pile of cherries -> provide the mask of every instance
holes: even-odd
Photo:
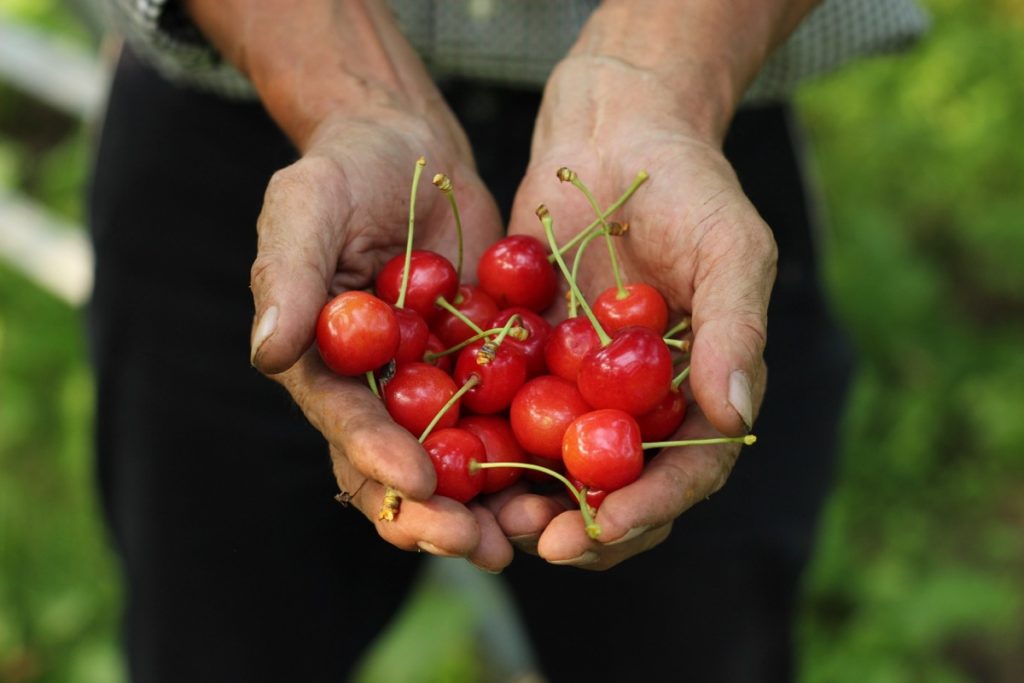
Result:
[[[613,242],[629,228],[607,220],[648,178],[642,171],[618,200],[603,211],[573,171],[559,168],[558,177],[584,192],[597,218],[561,247],[557,246],[546,207],[537,208],[549,244],[525,235],[508,236],[491,245],[477,264],[478,285],[461,282],[461,223],[450,180],[440,173],[433,180],[451,203],[459,244],[458,266],[437,253],[412,249],[416,192],[425,161],[416,162],[410,200],[408,244],[405,253],[392,258],[377,275],[374,294],[349,290],[328,301],[319,316],[316,338],[325,365],[343,376],[363,376],[396,422],[418,437],[437,471],[437,493],[465,503],[482,493],[495,493],[515,483],[525,471],[537,482],[547,474],[560,480],[578,501],[589,533],[595,538],[600,532],[592,517],[607,494],[638,479],[644,466],[644,450],[676,445],[731,442],[754,443],[751,437],[666,442],[686,417],[686,401],[679,387],[688,377],[688,362],[689,340],[674,338],[688,331],[688,318],[668,330],[668,308],[660,293],[646,283],[622,283]],[[587,245],[604,237],[617,283],[599,295],[591,308],[575,285],[575,274]],[[557,266],[569,284],[568,316],[553,326],[541,314],[551,307],[559,291]],[[397,511],[398,493],[390,490],[380,516],[391,520]],[[576,248],[571,270],[564,254]]]

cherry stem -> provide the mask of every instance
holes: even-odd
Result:
[[[558,178],[563,182],[569,182],[582,192],[597,216],[601,226],[601,231],[605,237],[617,290],[617,298],[621,300],[629,296],[624,286],[610,229],[593,195],[576,173],[567,167],[562,167],[557,173]]]
[[[581,242],[579,247],[576,252],[572,269],[572,275],[574,281],[578,276],[578,270],[582,255],[586,248],[592,240],[600,236],[602,231],[597,231],[590,234]],[[569,317],[576,317],[577,313],[577,304],[575,296],[570,290],[569,305]]]
[[[400,507],[401,499],[399,492],[391,486],[386,487],[381,507],[378,514],[379,519],[385,521],[393,521],[397,515]]]
[[[482,335],[483,331],[479,326],[462,312],[446,300],[444,296],[439,296],[434,303],[447,311],[460,320],[476,334]]]
[[[607,346],[611,342],[611,338],[602,327],[588,304],[584,298],[566,265],[558,249],[553,230],[552,219],[546,206],[542,204],[535,210],[543,225],[548,242],[557,263],[568,283],[574,296],[578,299],[580,305],[596,331],[603,346]]]
[[[753,445],[758,438],[752,434],[747,435],[738,437],[726,437],[673,441],[651,442],[645,442],[640,445],[644,449],[650,449],[684,446],[726,444],[738,443],[745,445]]]
[[[472,459],[469,465],[470,473],[483,469],[520,468],[545,473],[557,479],[567,487],[578,501],[588,536],[592,539],[597,539],[601,533],[601,529],[594,519],[594,514],[586,500],[585,494],[574,486],[567,477],[547,467],[530,463],[496,462],[482,463]]]
[[[689,352],[691,348],[692,344],[689,340],[663,339],[664,343],[669,346],[677,349],[684,352]]]
[[[430,362],[439,358],[459,351],[476,341],[482,338],[500,333],[505,328],[490,328],[463,341],[450,348],[437,352],[424,354],[424,361]],[[526,328],[518,326],[514,326],[509,330],[508,334],[519,341],[524,341],[529,338],[529,333]]]
[[[689,329],[692,321],[690,317],[685,317],[663,335],[667,339],[673,337],[678,334]]]
[[[488,364],[494,360],[498,349],[519,317],[517,314],[513,314],[505,324],[495,339],[486,341],[478,351],[476,355],[476,360],[477,364],[482,365]]]
[[[690,367],[692,366],[687,366],[672,380],[671,385],[672,390],[678,390],[682,383],[686,380],[690,373]]]
[[[637,190],[650,177],[645,171],[639,171],[629,188],[610,206],[604,211],[599,213],[600,218],[595,220],[583,229],[561,247],[559,253],[563,254],[573,247],[589,234],[597,229],[601,224],[601,218],[607,218],[625,204]],[[553,253],[547,257],[550,262],[554,262],[555,258]]]
[[[462,280],[461,275],[463,263],[464,246],[463,243],[463,229],[458,205],[454,195],[452,181],[446,174],[438,173],[433,177],[432,182],[447,197],[453,213],[456,228],[457,244],[457,262],[456,267],[458,282]]]
[[[396,304],[396,308],[404,308],[404,304],[410,275],[411,263],[411,253],[413,249],[416,195],[421,174],[426,163],[425,158],[421,156],[416,163],[411,187],[407,239],[403,274],[398,298]]]
[[[437,412],[418,439],[421,445],[437,424],[453,405],[457,403],[459,399],[474,387],[480,383],[480,377],[474,373]]]
[[[380,400],[381,396],[375,376],[373,371],[367,371],[366,376],[368,383],[370,389],[375,396]]]

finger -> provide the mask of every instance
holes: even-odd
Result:
[[[697,271],[694,279],[693,314],[694,339],[692,352],[691,381],[695,398],[714,427],[725,434],[735,435],[750,431],[759,403],[760,386],[764,381],[765,371],[763,357],[767,331],[767,309],[776,266],[777,250],[770,232],[745,199],[741,199],[743,211],[719,212],[722,216],[703,226],[704,231],[696,257]]]
[[[724,486],[741,450],[734,444],[722,445],[688,446],[664,449],[647,464],[640,478],[631,484],[610,494],[601,505],[596,520],[601,529],[599,540],[605,544],[623,543],[650,530],[669,523],[695,504],[706,499]],[[718,435],[695,406],[680,431],[674,436],[679,439],[700,438]]]
[[[465,557],[474,552],[480,544],[481,530],[475,514],[458,502],[442,496],[435,496],[425,501],[403,499],[393,520],[383,520],[379,514],[385,498],[386,487],[373,479],[369,479],[346,458],[342,452],[332,447],[331,454],[333,469],[340,488],[351,495],[350,501],[375,527],[382,539],[401,549],[414,551],[419,550],[446,557]],[[495,564],[499,561],[496,553],[484,556],[487,561]]]
[[[337,376],[328,370],[315,351],[310,350],[289,370],[275,377],[287,389],[312,425],[364,475],[398,490],[403,496],[419,500],[429,499],[436,487],[436,472],[430,460],[415,437],[392,420],[381,401],[373,395],[365,385],[354,379]]]
[[[251,286],[254,300],[255,316],[251,340],[251,362],[268,375],[280,372],[290,367],[313,342],[317,317],[327,298],[329,284],[334,272],[340,247],[341,226],[345,225],[348,202],[345,197],[340,168],[332,162],[321,158],[305,158],[274,174],[269,184],[257,226],[259,235],[257,256],[251,271]]]
[[[608,569],[638,554],[645,552],[659,544],[667,538],[671,530],[671,522],[647,530],[643,533],[620,543],[612,544],[603,544],[588,537],[579,514],[572,511],[567,511],[552,520],[540,538],[538,545],[538,554],[544,559],[553,564],[575,567],[598,571]]]
[[[467,558],[471,563],[481,569],[490,573],[498,573],[512,562],[514,551],[494,516],[485,506],[478,504],[470,505],[470,511],[475,515],[480,531],[480,542]]]
[[[511,499],[501,509],[497,516],[497,520],[504,533],[515,546],[526,552],[534,553],[537,541],[545,528],[555,517],[566,510],[566,506],[561,500],[548,496],[527,493]]]

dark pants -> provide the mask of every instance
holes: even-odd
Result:
[[[254,227],[268,177],[296,156],[261,108],[174,88],[127,55],[118,70],[99,147],[90,208],[98,264],[89,328],[98,382],[97,464],[104,505],[126,581],[125,640],[134,681],[339,681],[400,604],[417,570],[419,557],[388,547],[361,515],[332,501],[337,490],[323,441],[280,388],[248,365],[248,340],[253,311],[248,281],[255,248]],[[680,517],[668,542],[604,574],[557,567],[521,555],[506,572],[545,672],[554,680],[608,680],[779,681],[791,678],[792,622],[799,584],[831,473],[837,424],[850,367],[847,345],[828,317],[816,280],[810,226],[785,108],[773,107],[739,115],[726,147],[741,179],[780,243],[780,276],[771,307],[768,358],[772,379],[758,426],[759,445],[746,451],[724,491]],[[450,98],[475,145],[482,174],[506,208],[525,167],[537,94],[462,85],[449,87]]]

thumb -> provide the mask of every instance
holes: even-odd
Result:
[[[312,344],[318,315],[327,299],[329,285],[337,263],[339,227],[344,225],[345,205],[337,166],[325,159],[305,158],[275,174],[268,185],[257,227],[259,236],[257,256],[251,270],[251,287],[254,300],[255,314],[251,340],[251,363],[265,373],[274,375],[290,368]]]
[[[776,270],[777,249],[770,231],[755,213],[746,223],[749,227],[738,224],[731,228],[722,225],[704,240],[699,254],[693,299],[694,342],[692,351],[690,383],[696,400],[712,425],[721,432],[730,435],[749,432],[763,396],[766,373],[763,357],[767,332],[767,308]]]

